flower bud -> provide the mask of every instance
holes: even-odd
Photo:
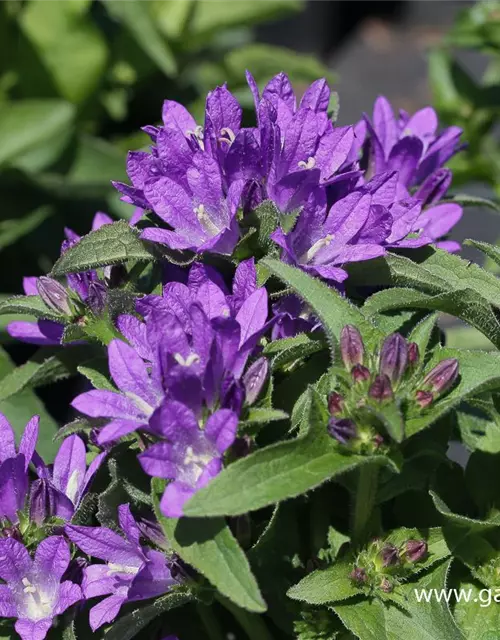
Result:
[[[350,579],[354,582],[358,584],[363,584],[367,582],[368,577],[364,569],[363,568],[355,567],[350,574]]]
[[[405,338],[398,333],[394,333],[387,337],[383,343],[380,355],[379,370],[380,374],[388,376],[391,382],[395,383],[399,382],[404,374],[408,364],[408,345]]]
[[[328,431],[330,435],[342,444],[347,444],[351,440],[356,437],[357,431],[355,423],[349,419],[340,419],[332,417],[329,421],[328,427]]]
[[[106,305],[107,299],[107,289],[104,284],[96,281],[92,281],[89,285],[88,289],[87,304],[90,308],[95,314],[99,315],[103,312]]]
[[[458,377],[459,367],[458,359],[450,358],[441,361],[425,376],[422,385],[433,392],[440,394],[448,390],[454,383]]]
[[[427,553],[428,547],[426,541],[422,540],[409,540],[406,544],[405,554],[408,561],[413,562],[417,562],[423,559]]]
[[[433,402],[434,398],[433,394],[427,391],[417,390],[415,397],[416,401],[421,408],[425,408],[429,406]]]
[[[356,364],[351,371],[351,375],[354,383],[362,382],[368,380],[370,377],[370,372],[368,368],[361,364]]]
[[[383,578],[380,584],[380,588],[383,592],[387,593],[391,593],[393,590],[393,586],[391,582],[386,578]]]
[[[420,358],[420,354],[418,345],[414,342],[408,343],[408,359],[409,365],[413,368],[418,365]]]
[[[417,198],[422,202],[423,207],[440,201],[446,193],[452,181],[452,173],[450,169],[445,168],[441,168],[431,174],[423,183],[419,188],[414,195]]]
[[[31,521],[40,526],[49,518],[55,515],[56,511],[56,491],[45,479],[37,479],[31,486],[29,501],[29,516]]]
[[[254,362],[247,370],[242,379],[246,394],[246,403],[249,405],[253,404],[257,399],[266,381],[268,374],[269,366],[267,358],[261,357]]]
[[[46,306],[55,311],[71,317],[73,312],[67,291],[58,281],[46,276],[42,276],[37,279],[37,289],[40,296]]]
[[[374,381],[369,388],[368,395],[375,400],[379,402],[393,398],[393,393],[391,383],[387,375],[377,375]]]
[[[220,404],[222,408],[230,409],[239,415],[242,409],[245,398],[245,391],[240,380],[235,380],[231,375],[227,375],[222,381],[220,393]]]
[[[394,545],[390,544],[386,544],[380,551],[380,558],[384,567],[387,567],[397,565],[399,562],[399,558],[398,549]]]
[[[356,364],[363,364],[364,347],[362,338],[357,328],[351,325],[347,325],[342,328],[340,339],[340,347],[342,359],[346,368],[350,371]]]
[[[7,526],[0,529],[0,537],[7,538],[12,538],[22,543],[22,535],[20,531],[18,526]]]
[[[328,398],[328,408],[331,415],[337,415],[341,413],[343,409],[344,405],[344,398],[340,394],[336,392],[332,392]]]

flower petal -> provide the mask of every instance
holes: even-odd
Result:
[[[104,624],[114,621],[119,613],[121,607],[126,599],[126,595],[112,595],[96,605],[90,610],[89,617],[90,625],[93,631],[95,631]]]
[[[6,582],[16,585],[21,584],[22,578],[29,574],[33,566],[33,562],[23,544],[11,538],[0,539],[0,578]]]
[[[155,407],[158,400],[158,396],[155,392],[152,385],[145,362],[140,357],[133,348],[121,340],[116,339],[111,341],[108,347],[108,357],[110,373],[114,381],[121,391],[128,393],[133,393],[146,402],[151,408]]]
[[[103,527],[91,527],[71,525],[66,525],[65,531],[70,540],[76,544],[80,549],[90,556],[114,563],[119,565],[137,567],[141,565],[143,560],[141,556],[132,544],[110,529]]]
[[[15,629],[21,638],[23,640],[44,640],[48,632],[52,625],[52,618],[48,618],[36,621],[25,619],[18,619],[15,624]]]
[[[85,445],[82,440],[78,435],[71,435],[63,441],[61,445],[54,461],[52,478],[55,487],[64,493],[75,503],[75,498],[79,494],[86,472],[86,450]]]
[[[24,455],[26,468],[27,468],[33,456],[37,443],[39,431],[39,423],[40,419],[39,416],[33,416],[26,425],[19,445],[19,453]]]
[[[13,430],[8,420],[4,414],[0,413],[0,462],[2,462],[8,458],[12,458],[16,456],[15,438]]]
[[[143,414],[132,400],[118,393],[107,390],[93,390],[88,392],[81,394],[74,399],[71,404],[76,410],[90,417],[105,417],[140,421],[143,416]]]

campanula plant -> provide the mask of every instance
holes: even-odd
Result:
[[[0,603],[3,629],[26,640],[90,638],[173,640],[243,638],[254,640],[357,638],[477,638],[478,599],[468,604],[431,599],[450,585],[475,593],[498,586],[500,496],[495,476],[499,454],[500,333],[497,320],[500,286],[495,276],[458,256],[461,246],[448,236],[464,212],[452,193],[452,174],[446,164],[465,145],[459,127],[442,128],[432,107],[399,115],[384,97],[377,98],[373,112],[350,126],[335,125],[337,97],[323,78],[297,96],[285,72],[261,87],[246,73],[255,108],[253,122],[244,121],[242,108],[226,84],[209,92],[202,120],[173,100],[164,101],[160,125],[143,127],[152,141],[148,151],[131,150],[126,161],[129,182],[115,181],[116,195],[133,208],[130,223],[98,213],[88,234],[80,238],[67,229],[61,253],[49,274],[25,279],[25,294],[0,302],[0,313],[22,315],[7,325],[11,336],[41,347],[33,358],[2,378],[1,400],[74,375],[81,387],[71,400],[72,422],[60,426],[48,456],[37,448],[50,436],[43,421],[33,415],[16,445],[16,435],[24,427],[0,416]],[[491,351],[449,348],[440,313],[460,319],[490,339]],[[483,243],[481,249],[500,262],[497,248]],[[487,613],[481,628],[494,629],[496,617]]]

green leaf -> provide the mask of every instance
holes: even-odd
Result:
[[[106,361],[100,361],[98,362],[93,362],[89,363],[89,366],[85,366],[81,365],[77,367],[78,372],[87,378],[95,389],[116,391],[116,387],[112,383],[109,378],[109,373],[103,371],[107,365]],[[99,366],[102,362],[103,366]]]
[[[438,310],[459,318],[481,331],[492,343],[500,348],[500,323],[493,311],[489,302],[476,291],[472,289],[457,290],[433,296],[416,290],[395,288],[374,294],[367,302],[364,308],[365,312],[372,314],[394,309],[407,308]]]
[[[342,561],[337,561],[334,565],[324,570],[315,571],[304,578],[287,592],[288,597],[315,605],[341,601],[357,595],[359,595],[363,592],[355,586],[349,576],[353,567],[348,562]]]
[[[446,585],[446,578],[450,564],[450,560],[439,565],[431,572],[426,574],[417,582],[407,583],[400,588],[406,600],[406,608],[403,610],[391,604],[385,603],[378,599],[364,600],[336,604],[333,609],[345,625],[354,635],[362,640],[438,640],[463,640],[461,633],[455,624],[447,604],[443,602],[439,602],[434,598],[429,602],[418,602],[415,595],[415,588],[419,591],[423,589],[443,589]]]
[[[247,558],[223,519],[219,518],[198,520],[186,517],[174,519],[164,517],[160,510],[159,505],[163,483],[153,478],[152,485],[152,498],[156,516],[164,532],[174,551],[186,562],[191,565],[207,578],[218,591],[243,609],[259,613],[266,610],[266,606],[250,568]]]
[[[488,520],[481,520],[475,519],[459,514],[453,513],[440,497],[433,491],[429,491],[430,495],[437,510],[445,519],[447,523],[463,529],[468,533],[473,533],[482,532],[494,529],[500,526],[500,513],[495,514]]]
[[[491,352],[468,351],[456,349],[443,348],[436,351],[426,370],[427,372],[440,361],[447,358],[456,358],[459,363],[459,381],[451,391],[431,406],[428,410],[420,415],[408,418],[406,424],[406,435],[410,436],[433,423],[440,417],[453,408],[468,397],[499,388],[500,384],[500,354]]]
[[[30,361],[16,368],[9,374],[2,379],[2,383],[0,391],[0,401],[7,399],[26,388],[33,388],[54,382],[69,377],[70,373],[64,363],[54,355],[40,362]]]
[[[153,249],[139,239],[137,232],[131,228],[127,222],[119,221],[112,224],[106,225],[86,235],[77,243],[64,252],[55,264],[52,270],[52,275],[56,277],[71,273],[87,271],[98,267],[122,263],[131,260],[143,260],[150,261],[154,260]]]
[[[354,324],[360,331],[368,348],[378,347],[383,334],[363,315],[363,313],[337,292],[319,280],[310,276],[299,269],[292,267],[274,259],[266,258],[262,262],[270,271],[289,286],[310,305],[320,320],[325,331],[330,339],[332,347],[339,339],[342,328],[347,324]]]
[[[382,407],[376,406],[376,403],[366,405],[366,410],[377,418],[381,422],[392,439],[399,443],[403,440],[405,433],[405,428],[403,416],[398,401],[393,401]]]
[[[38,2],[31,0],[21,13],[20,26],[40,57],[44,66],[49,72],[61,96],[75,103],[80,103],[96,90],[101,77],[104,72],[108,54],[105,40],[94,24],[89,13],[91,0],[74,0],[64,4],[50,3],[42,5]]]
[[[52,139],[58,136],[60,131],[70,127],[74,116],[74,108],[69,103],[53,100],[22,100],[11,103],[0,104],[0,138],[2,142],[0,149],[0,166],[18,159],[24,153],[42,144],[50,144]]]
[[[277,227],[279,223],[280,214],[279,210],[273,201],[269,200],[266,200],[260,204],[252,213],[258,220],[258,244],[268,252],[276,247],[270,237]]]
[[[6,400],[0,401],[0,412],[4,414],[11,423],[18,439],[19,439],[24,429],[25,425],[33,415],[40,415],[39,437],[37,446],[37,450],[47,464],[52,462],[59,447],[59,445],[52,442],[52,436],[57,430],[57,425],[50,415],[49,415],[40,399],[31,391],[27,389],[18,393]],[[0,349],[0,388],[2,388],[1,381],[12,372],[15,368],[6,352]]]
[[[256,407],[252,408],[249,408],[247,415],[240,422],[240,427],[243,427],[248,424],[266,424],[269,422],[284,420],[288,419],[288,414],[281,410],[264,407]]]
[[[51,320],[55,322],[61,322],[61,316],[47,307],[39,296],[15,296],[7,298],[0,303],[0,314],[17,314],[34,316],[35,318]]]
[[[53,214],[53,209],[46,207],[42,207],[20,218],[7,219],[0,221],[0,251],[15,244],[17,241],[34,230],[51,215]]]
[[[121,23],[123,27],[127,29],[141,48],[166,76],[176,76],[178,69],[175,57],[165,38],[159,32],[150,11],[149,2],[104,2],[104,5],[111,16]]]
[[[448,202],[457,203],[463,206],[482,207],[487,208],[497,213],[500,213],[500,204],[496,202],[489,199],[477,196],[466,194],[457,194],[448,199],[448,198],[442,202]],[[466,241],[467,244],[471,241]]]
[[[149,624],[154,619],[164,614],[168,611],[182,606],[194,599],[187,591],[175,588],[171,592],[154,600],[153,603],[140,606],[134,609],[129,613],[120,616],[112,625],[105,635],[106,640],[130,640],[136,636],[138,632]]]
[[[200,517],[243,514],[307,492],[331,478],[346,472],[363,463],[390,465],[390,461],[382,456],[367,457],[345,454],[340,451],[337,444],[327,433],[328,414],[316,392],[312,392],[312,399],[309,410],[309,429],[305,436],[271,445],[235,462],[225,469],[204,488],[197,492],[184,508],[184,512],[189,516]]]
[[[497,601],[493,598],[498,597],[498,593],[493,590],[485,590],[482,585],[470,582],[461,582],[459,586],[460,592],[466,596],[456,602],[454,609],[454,616],[457,623],[467,640],[498,640],[499,636],[500,622],[500,608]]]
[[[298,0],[268,0],[262,3],[256,3],[251,0],[239,0],[234,3],[217,3],[211,4],[198,3],[192,19],[189,25],[189,34],[204,40],[210,35],[220,33],[224,30],[237,27],[247,27],[251,25],[273,20],[284,14],[299,11],[302,3]]]
[[[500,265],[500,248],[495,245],[470,239],[464,240],[464,244],[474,247],[479,250],[490,258],[498,265]]]
[[[425,354],[430,346],[432,335],[435,329],[438,317],[438,313],[431,313],[413,328],[408,337],[408,342],[414,342],[418,345],[421,359],[420,363],[420,367],[423,366],[424,358]]]
[[[500,453],[500,416],[494,406],[493,402],[482,402],[479,404],[476,399],[460,404],[456,412],[458,427],[463,444],[471,451],[480,451],[492,454]]]

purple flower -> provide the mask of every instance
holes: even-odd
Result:
[[[42,541],[37,547],[34,560],[29,555],[25,547],[13,538],[0,540],[0,577],[7,583],[0,585],[0,616],[4,618],[17,618],[15,628],[22,640],[44,640],[51,626],[54,618],[83,598],[79,586],[70,581],[60,581],[70,562],[70,553],[68,545],[64,538],[59,536],[52,536]]]
[[[19,520],[18,513],[24,509],[29,486],[28,467],[35,453],[35,449],[38,436],[39,417],[35,416],[29,420],[22,435],[18,450],[16,449],[14,432],[10,424],[4,415],[0,413],[0,521],[7,521],[11,524],[17,524]]]
[[[408,345],[406,340],[400,333],[393,333],[385,339],[380,352],[379,370],[380,374],[388,377],[393,384],[399,382],[405,373],[408,365],[409,356],[408,355]]]
[[[367,126],[369,154],[373,173],[378,174],[388,171],[398,171],[399,182],[408,187],[420,184],[436,172],[456,153],[462,148],[460,141],[462,130],[457,127],[449,127],[438,134],[438,119],[435,111],[430,106],[420,110],[411,116],[402,110],[397,119],[390,104],[386,98],[381,96],[375,102],[372,121],[365,117]]]
[[[179,402],[171,401],[164,404],[156,417],[157,433],[169,441],[160,442],[151,446],[146,452],[140,454],[139,459],[145,472],[152,476],[174,480],[168,484],[161,501],[160,508],[166,517],[181,517],[183,513],[183,505],[199,489],[207,485],[209,481],[219,473],[222,467],[222,456],[235,440],[239,416],[229,409],[221,409],[212,414],[207,420],[203,429],[200,429],[196,416],[189,408]]]
[[[147,428],[148,422],[155,409],[161,403],[164,393],[157,379],[150,373],[146,364],[133,347],[120,340],[115,339],[108,345],[108,360],[111,376],[117,387],[118,391],[104,390],[93,390],[77,396],[72,402],[72,406],[83,414],[91,417],[108,418],[112,420],[99,432],[98,440],[101,444],[110,442],[141,428]]]
[[[145,185],[144,190],[153,210],[161,219],[172,227],[173,231],[152,227],[145,229],[141,235],[143,239],[164,244],[173,249],[190,250],[200,253],[209,252],[230,255],[239,237],[238,225],[235,218],[242,187],[241,183],[233,183],[226,195],[223,189],[222,176],[217,161],[202,154],[197,154],[193,157],[192,164],[186,171],[186,184],[180,184],[173,179],[166,176]]]
[[[307,311],[303,302],[296,296],[290,295],[279,299],[272,307],[272,311],[275,322],[273,326],[271,336],[273,340],[291,337],[303,332],[311,332],[320,327],[319,323],[313,319]]]
[[[31,489],[30,504],[30,515],[32,520],[40,524],[49,517],[55,517],[69,521],[80,504],[95,474],[106,456],[106,453],[98,454],[87,468],[85,444],[78,435],[71,435],[62,442],[51,469],[40,461],[37,465],[37,472],[39,479],[34,482]]]
[[[65,530],[70,540],[89,556],[102,560],[107,564],[91,564],[85,568],[82,589],[86,599],[107,595],[105,599],[91,608],[89,619],[93,632],[104,624],[111,622],[116,618],[123,603],[152,598],[167,592],[176,582],[172,577],[166,558],[162,553],[140,545],[140,531],[132,515],[128,504],[123,504],[118,509],[119,523],[124,535],[122,536],[107,528],[66,525]]]
[[[61,284],[50,278],[24,277],[23,282],[23,289],[27,296],[40,295],[49,308],[69,317],[75,313],[74,306],[70,298],[70,292],[84,302],[96,295],[91,285],[99,279],[95,271],[76,274],[68,274],[67,279],[69,291],[64,288]],[[15,321],[7,324],[7,332],[13,337],[27,343],[39,345],[59,345],[63,336],[64,324],[48,320],[39,320],[35,323],[27,321]],[[72,229],[65,228],[66,239],[63,243],[61,251],[62,253],[81,239]],[[94,217],[91,230],[95,230],[106,224],[112,223],[112,219],[106,214],[98,212]]]
[[[345,263],[367,260],[383,255],[386,249],[381,245],[390,233],[392,221],[390,214],[383,207],[376,205],[372,206],[372,196],[360,190],[352,193],[335,203],[327,213],[323,194],[318,191],[310,197],[300,216],[294,229],[285,235],[279,227],[270,237],[283,248],[283,259],[290,264],[294,264],[313,274],[334,282],[343,282],[347,277],[347,273],[342,267]]]

